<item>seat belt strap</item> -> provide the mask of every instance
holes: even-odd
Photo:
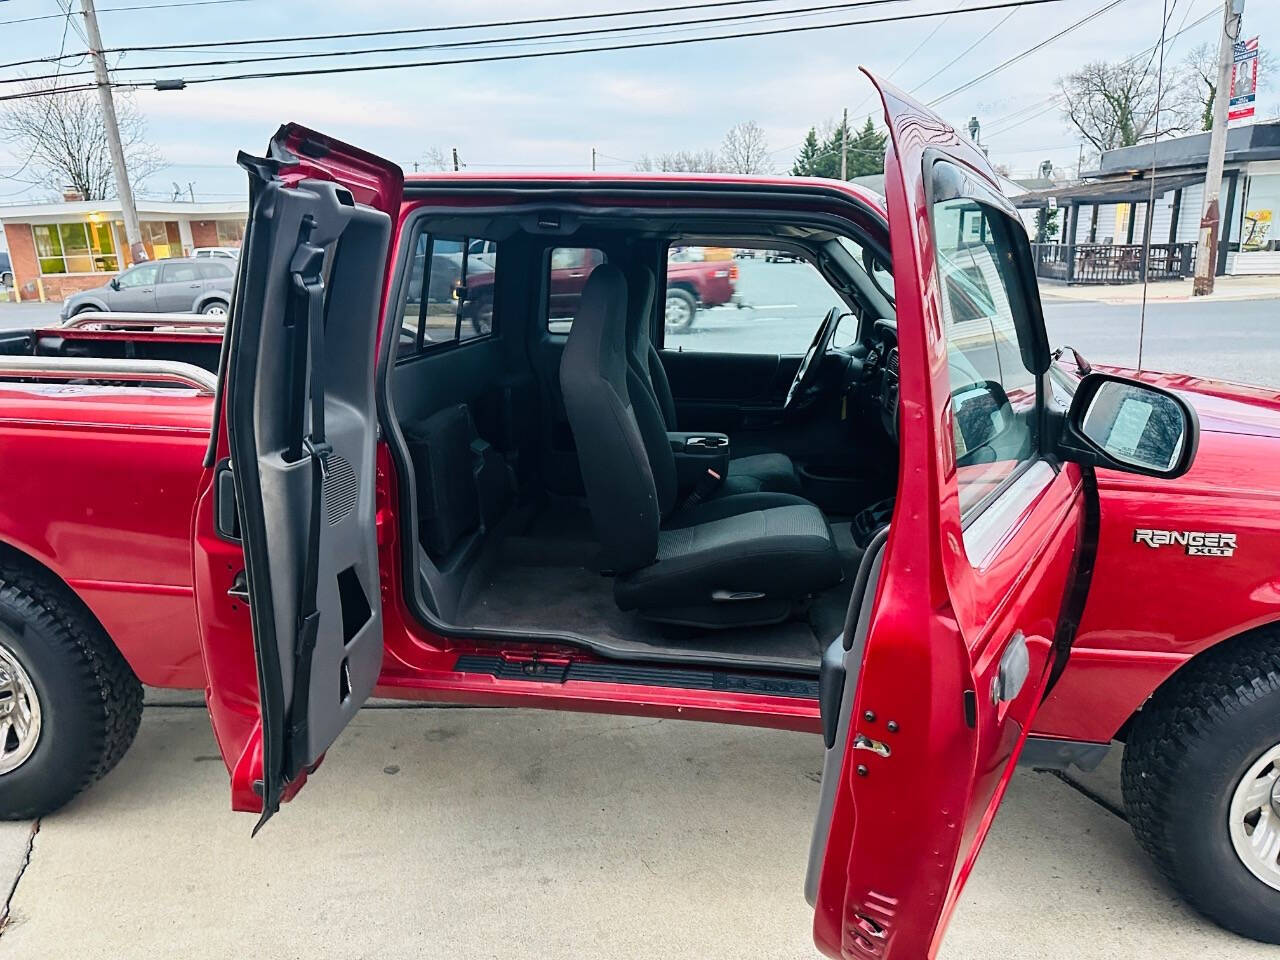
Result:
[[[308,760],[307,746],[309,701],[313,656],[318,634],[319,614],[317,603],[323,485],[329,474],[328,460],[332,452],[325,430],[324,382],[325,358],[323,248],[304,241],[299,244],[291,263],[291,304],[295,322],[304,320],[307,340],[310,413],[309,430],[302,443],[311,460],[311,492],[306,549],[299,593],[294,654],[293,692],[288,729],[288,760],[285,773],[291,779],[297,776]]]

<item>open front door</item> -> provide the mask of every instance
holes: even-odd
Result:
[[[820,696],[828,748],[806,892],[815,909],[815,941],[830,956],[915,959],[936,954],[951,911],[976,858],[1055,666],[1069,653],[1087,534],[1085,482],[1080,468],[1052,456],[1054,428],[1045,404],[1049,355],[1026,234],[981,152],[928,109],[879,80],[891,136],[885,178],[897,299],[900,384],[900,479],[893,523],[868,550],[855,584],[846,630],[824,655]]]
[[[374,395],[376,342],[392,226],[402,194],[402,172],[392,164],[297,126],[285,126],[273,138],[267,159],[240,156],[250,180],[250,214],[224,350],[219,413],[195,520],[195,575],[210,710],[221,751],[232,776],[233,807],[262,813],[259,826],[297,790],[372,691],[380,670],[383,652],[374,490],[377,425]]]

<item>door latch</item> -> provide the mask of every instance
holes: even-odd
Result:
[[[245,571],[241,570],[234,576],[232,585],[227,592],[227,596],[233,599],[241,601],[247,605],[250,601],[249,592],[247,586],[247,579]]]

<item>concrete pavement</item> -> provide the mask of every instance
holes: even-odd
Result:
[[[253,818],[228,812],[226,776],[202,708],[148,707],[137,743],[115,772],[68,808],[41,821],[0,942],[0,957],[44,960],[137,957],[195,960],[253,953],[275,957],[588,957],[807,958],[815,956],[801,887],[821,764],[819,739],[806,735],[682,722],[524,711],[402,708],[364,710],[298,799],[251,841]],[[946,960],[989,958],[1260,958],[1276,952],[1216,929],[1177,901],[1116,816],[1051,775],[1019,772],[942,951]],[[24,857],[29,828],[17,823],[0,832],[0,891]]]

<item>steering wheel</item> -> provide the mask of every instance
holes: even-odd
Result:
[[[794,401],[811,393],[816,383],[821,368],[820,357],[825,357],[839,320],[849,312],[836,305],[829,311],[818,328],[787,393],[783,409],[790,409]]]

